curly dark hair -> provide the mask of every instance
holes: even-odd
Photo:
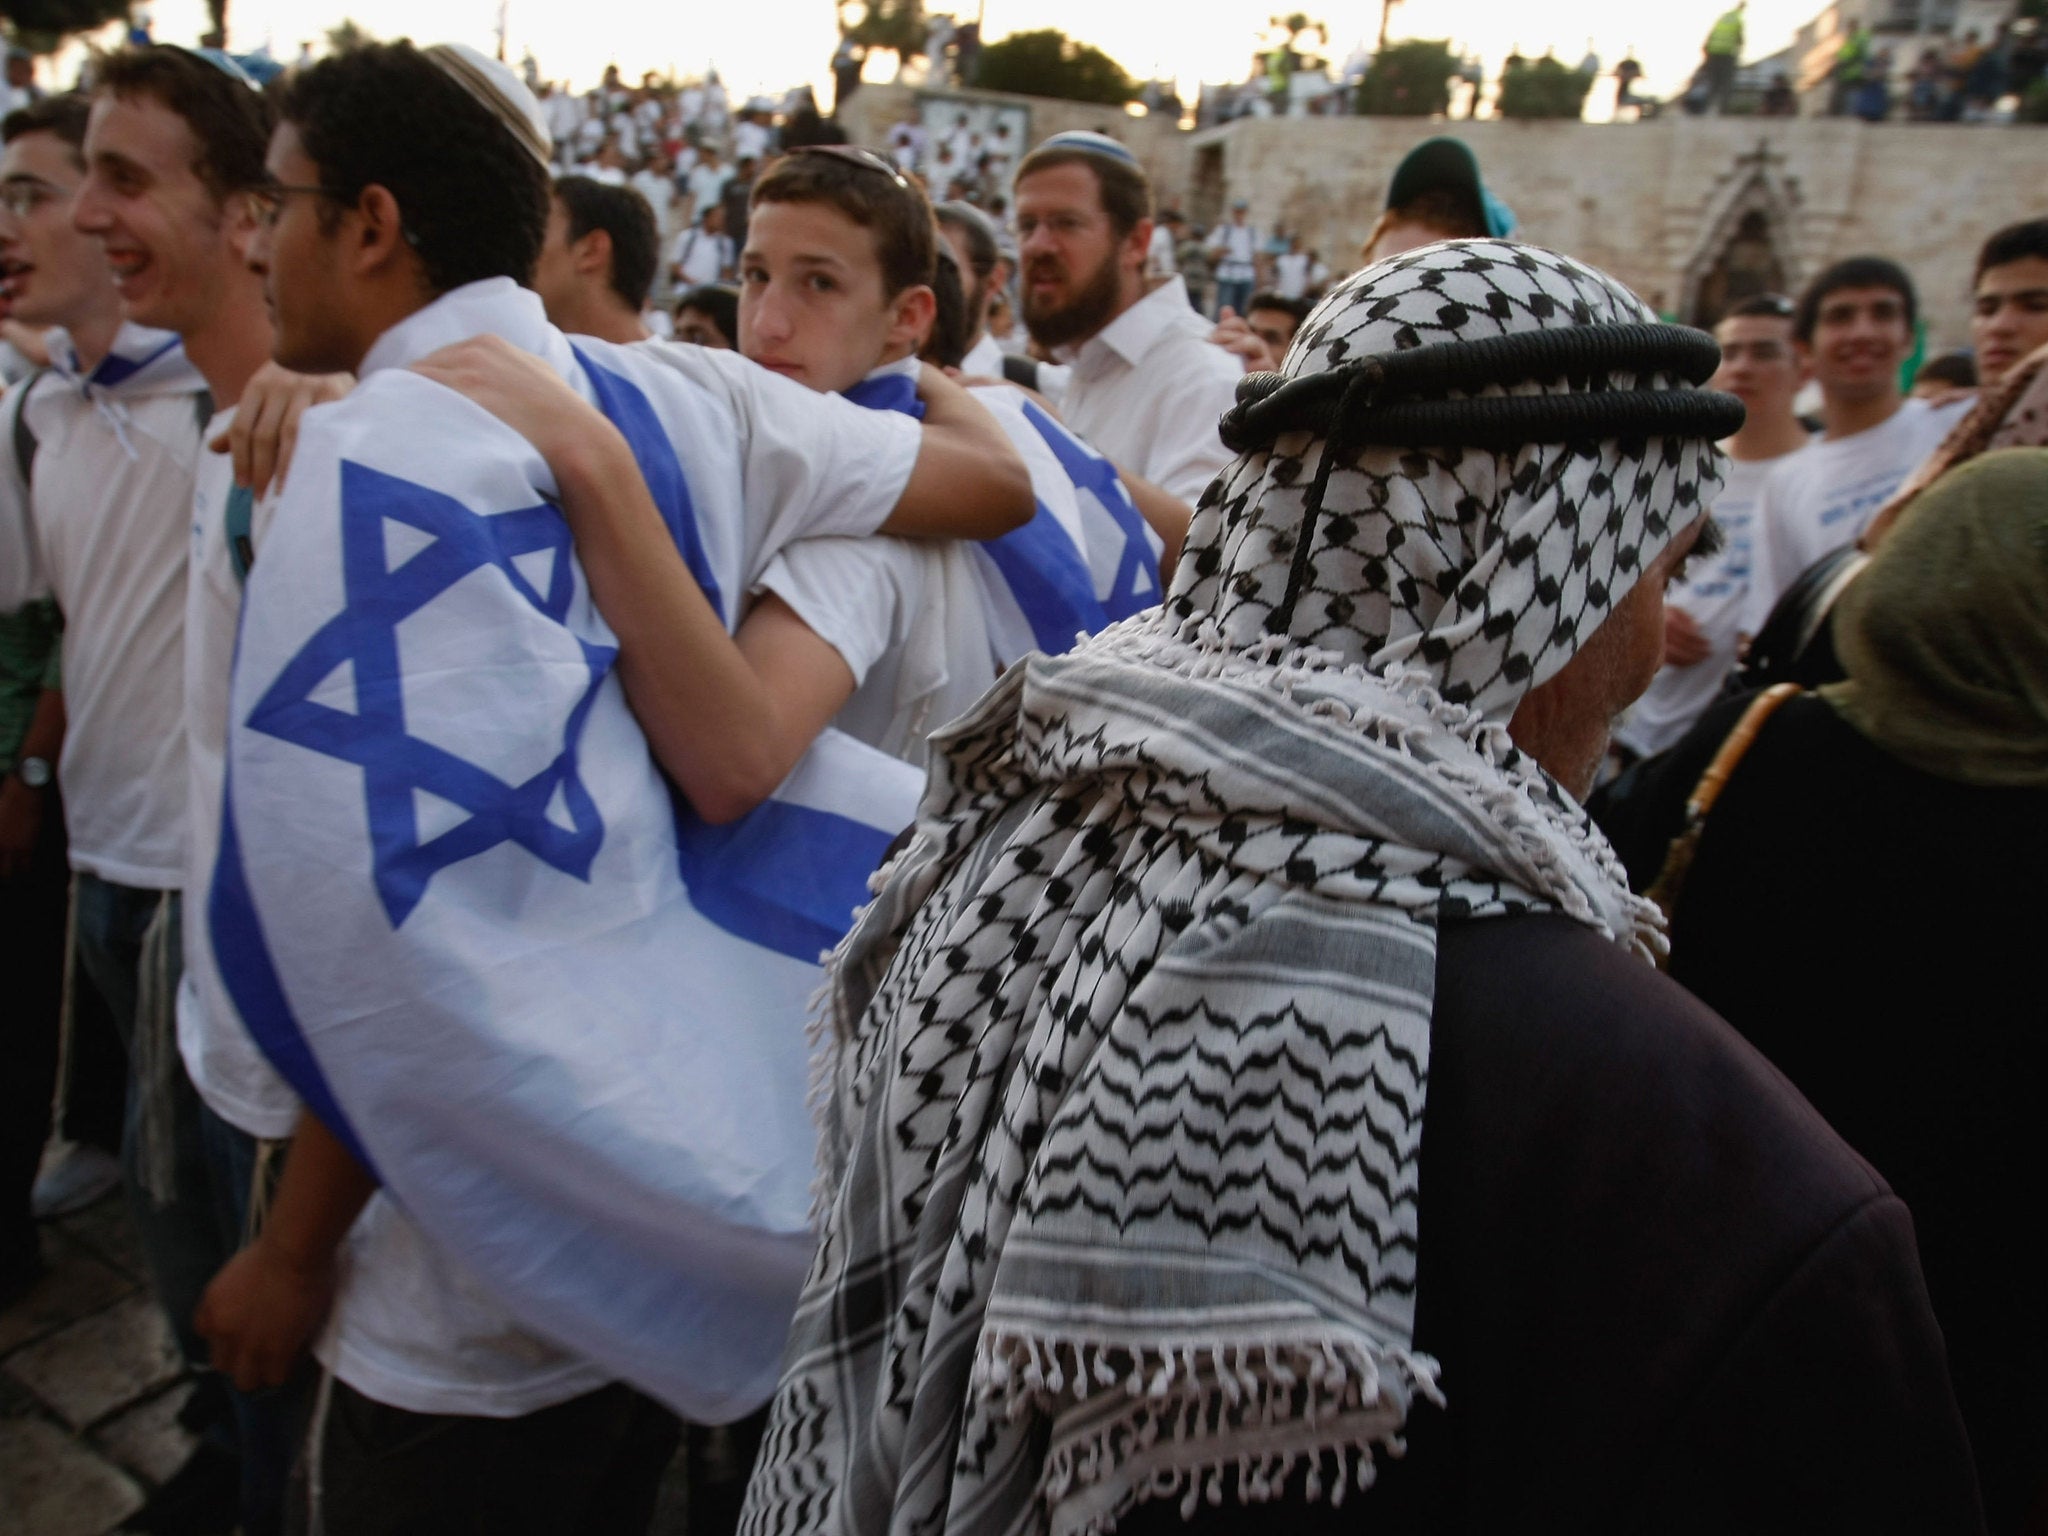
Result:
[[[274,120],[270,104],[260,91],[189,51],[171,46],[153,45],[125,48],[107,57],[99,66],[96,91],[127,101],[141,96],[153,99],[184,120],[198,146],[193,170],[217,200],[261,185],[266,181],[265,156]]]
[[[646,198],[631,187],[605,185],[585,176],[571,175],[556,179],[553,194],[561,201],[566,215],[568,239],[573,244],[595,230],[603,230],[610,238],[612,256],[608,281],[613,291],[636,313],[644,306],[656,275],[659,258],[659,236],[654,213]]]
[[[528,281],[544,239],[551,192],[548,174],[506,126],[413,45],[402,41],[362,45],[322,60],[287,80],[277,101],[279,117],[294,128],[306,155],[319,166],[320,185],[343,207],[354,205],[371,184],[387,189],[399,207],[406,239],[421,260],[429,287],[436,295],[492,276]]]

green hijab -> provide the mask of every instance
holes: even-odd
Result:
[[[1835,645],[1850,680],[1821,690],[1847,721],[1874,743],[1908,765],[1947,779],[1985,786],[2048,787],[2048,449],[1990,451],[1948,472],[1915,500],[1835,607]]]

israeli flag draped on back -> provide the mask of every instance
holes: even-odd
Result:
[[[822,950],[841,936],[888,841],[913,818],[920,776],[852,739],[828,732],[769,803],[730,827],[706,827],[673,798],[622,695],[614,637],[593,605],[544,463],[521,437],[464,398],[401,367],[370,368],[349,399],[306,415],[288,492],[247,588],[233,694],[222,846],[209,905],[221,974],[248,1027],[305,1101],[379,1176],[388,1195],[534,1332],[593,1360],[694,1418],[730,1419],[767,1398],[812,1242],[806,1223],[815,1156],[804,1024]],[[677,373],[628,349],[564,339],[508,299],[460,289],[434,346],[489,327],[548,359],[622,429],[686,559],[729,626],[747,579],[731,429]]]
[[[1031,522],[1005,535],[973,545],[997,661],[1004,666],[1033,651],[1061,655],[1079,638],[1157,604],[1163,597],[1158,560],[1164,543],[1143,519],[1111,464],[1020,390],[994,386],[974,391],[1016,446],[1031,475],[1038,510]],[[924,413],[916,392],[916,359],[882,366],[846,393],[849,399],[873,409]]]

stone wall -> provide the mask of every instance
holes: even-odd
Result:
[[[1231,197],[1245,197],[1259,226],[1297,231],[1338,271],[1347,269],[1378,214],[1394,165],[1417,141],[1450,128],[1473,147],[1491,187],[1517,211],[1522,238],[1570,252],[1614,273],[1667,313],[1689,318],[1699,285],[1749,212],[1763,213],[1778,262],[1792,288],[1840,256],[1877,252],[1903,262],[1919,285],[1933,348],[1965,344],[1975,249],[1991,231],[2018,218],[2048,215],[2048,129],[1865,122],[1838,119],[1664,118],[1642,124],[1486,121],[1456,124],[1387,118],[1249,119],[1190,134],[1170,120],[1064,101],[963,93],[1017,103],[1031,111],[1028,143],[1070,128],[1104,129],[1130,145],[1152,176],[1163,204],[1179,204],[1198,222],[1212,222]],[[857,141],[880,145],[895,122],[915,118],[923,91],[869,84],[848,103],[845,121]]]
[[[1872,252],[1899,260],[1916,278],[1933,348],[1966,344],[1974,253],[1988,233],[2016,219],[2048,215],[2048,133],[2028,128],[1866,123],[1834,119],[1674,119],[1627,125],[1486,121],[1455,126],[1480,159],[1488,185],[1516,210],[1521,238],[1572,253],[1615,274],[1666,312],[1687,317],[1698,286],[1749,211],[1764,213],[1780,264],[1793,288],[1836,258]],[[1198,221],[1213,218],[1225,197],[1245,197],[1259,225],[1296,230],[1338,271],[1347,267],[1378,214],[1395,165],[1413,144],[1446,126],[1394,119],[1247,120],[1196,135],[1187,209]]]

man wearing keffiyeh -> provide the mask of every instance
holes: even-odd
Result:
[[[752,1533],[1306,1529],[1743,1528],[1977,1529],[1972,1474],[1902,1205],[1726,1028],[1645,964],[1662,936],[1580,807],[1613,718],[1656,670],[1663,584],[1699,534],[1739,406],[1695,387],[1715,366],[1711,341],[1662,325],[1613,281],[1563,257],[1497,241],[1455,241],[1410,252],[1358,273],[1310,317],[1282,378],[1251,377],[1223,428],[1243,456],[1207,491],[1165,606],[1008,674],[978,709],[941,735],[917,833],[837,957],[818,1067],[825,1133],[820,1235],[742,1527]]]

